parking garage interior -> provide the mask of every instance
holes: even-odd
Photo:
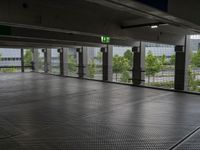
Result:
[[[200,2],[196,1],[165,0],[161,1],[157,0],[104,0],[100,1],[94,0],[25,0],[12,1],[8,0],[2,0],[0,7],[0,140],[0,150],[127,150],[161,150],[183,150],[200,150],[200,32],[200,22],[198,17]]]

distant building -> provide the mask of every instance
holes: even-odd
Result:
[[[14,49],[4,48],[0,48],[0,57],[1,61],[0,62],[0,66],[20,66],[21,64],[21,53],[20,49]]]
[[[190,50],[194,51],[198,51],[200,48],[200,39],[191,39],[193,40],[189,40],[191,41],[190,44]]]

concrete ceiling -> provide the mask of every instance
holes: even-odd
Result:
[[[163,12],[135,1],[127,0],[14,0],[1,0],[0,11],[0,24],[3,25],[9,26],[11,31],[9,35],[0,35],[0,44],[9,45],[9,38],[10,40],[10,44],[17,43],[16,45],[28,45],[32,46],[40,44],[55,45],[79,44],[86,45],[100,45],[100,36],[104,35],[108,35],[112,37],[111,44],[122,45],[134,45],[135,42],[139,40],[149,41],[172,44],[182,44],[186,34],[192,34],[197,33],[200,29],[197,20],[195,23],[190,20],[184,20],[185,18],[177,17],[173,7],[168,8],[172,14]],[[152,29],[147,25],[154,23],[167,23],[159,26],[157,29]],[[125,29],[121,27],[134,26],[134,27]],[[172,3],[170,0],[170,6]]]

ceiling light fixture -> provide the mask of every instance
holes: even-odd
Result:
[[[153,25],[152,24],[151,29],[155,29],[158,28],[158,25]]]
[[[192,35],[191,34],[190,39],[195,40],[199,39],[198,40],[200,39],[200,35]]]

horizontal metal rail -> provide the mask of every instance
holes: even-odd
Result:
[[[21,68],[23,66],[0,66],[0,69],[3,69],[6,68],[4,69],[9,68]],[[32,68],[34,66],[24,66],[24,68]]]

